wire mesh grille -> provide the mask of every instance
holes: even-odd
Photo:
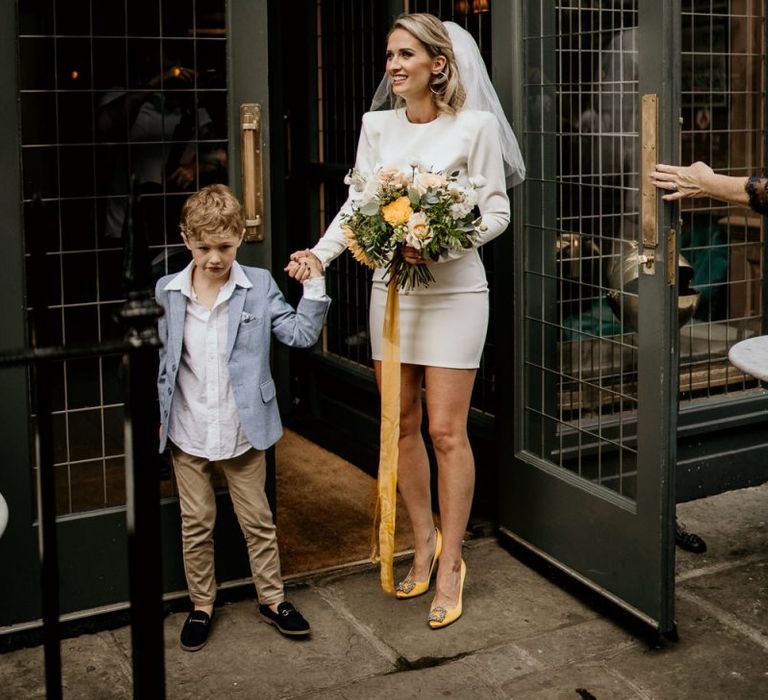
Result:
[[[25,251],[27,263],[26,286],[45,287],[53,343],[89,344],[123,337],[115,315],[122,303],[122,228],[131,174],[135,174],[141,188],[156,276],[181,268],[189,259],[178,235],[178,217],[183,200],[200,185],[227,180],[227,94],[225,0],[123,0],[107,3],[94,0],[18,0],[18,42]],[[124,504],[123,411],[118,356],[64,362],[55,367],[51,390],[54,409],[57,482],[57,512],[62,515]],[[32,253],[42,253],[45,265],[32,264]]]
[[[530,2],[526,3],[526,141],[529,170],[525,211],[524,307],[525,311],[525,447],[537,455],[630,498],[635,494],[637,458],[634,417],[636,413],[637,340],[631,328],[639,299],[623,260],[631,253],[639,222],[638,70],[636,40],[637,13],[636,4],[572,0],[553,4]]]
[[[625,1],[565,0],[552,6],[535,2],[526,3],[526,142],[529,171],[525,213],[525,446],[539,456],[630,498],[635,497],[637,460],[636,430],[637,408],[637,259],[631,242],[638,239],[639,113],[636,3]],[[683,404],[720,394],[749,391],[756,384],[728,364],[727,351],[733,343],[760,331],[762,308],[762,228],[759,220],[748,212],[707,200],[683,202],[679,294],[689,313],[681,315],[680,388]],[[754,0],[691,0],[682,3],[682,131],[680,163],[706,160],[721,173],[744,175],[762,172],[764,132],[764,3]],[[556,200],[556,211],[545,206]]]

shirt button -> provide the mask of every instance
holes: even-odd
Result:
[[[170,395],[172,392],[172,388],[170,387],[168,387],[168,394]]]

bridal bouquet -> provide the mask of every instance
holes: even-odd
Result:
[[[352,212],[344,216],[342,226],[350,251],[357,261],[371,268],[384,267],[397,288],[409,291],[420,286],[428,286],[435,280],[427,265],[407,263],[400,252],[402,244],[420,250],[422,257],[436,260],[445,252],[467,249],[475,245],[479,233],[486,229],[474,212],[478,200],[476,190],[486,183],[482,176],[470,178],[468,186],[461,186],[457,181],[459,170],[446,175],[428,170],[414,161],[408,174],[395,167],[383,167],[375,175],[368,177],[353,169],[345,177],[344,182],[362,195],[354,202]]]

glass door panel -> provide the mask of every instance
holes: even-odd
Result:
[[[543,166],[555,175],[532,185],[524,212],[524,373],[525,379],[524,450],[633,501],[635,497],[637,461],[637,397],[639,297],[638,235],[640,224],[639,115],[640,105],[637,47],[637,8],[606,9],[600,3],[560,3],[551,18],[556,36],[527,39],[527,47],[536,57],[538,76],[529,72],[527,128],[528,153],[543,152]],[[543,202],[556,202],[556,206],[543,206]]]
[[[692,274],[675,253],[675,232],[647,175],[655,162],[670,158],[676,133],[677,97],[668,78],[676,73],[675,4],[656,0],[566,0],[542,4],[528,0],[522,3],[523,133],[528,172],[516,234],[516,341],[515,412],[507,417],[514,440],[501,454],[516,454],[501,465],[501,530],[664,632],[673,628],[673,497],[669,475],[674,461],[677,399],[676,354],[679,323],[691,319]]]
[[[182,268],[189,260],[177,230],[181,207],[188,194],[206,183],[227,181],[228,128],[225,3],[159,0],[151,5],[133,2],[78,4],[77,12],[65,1],[46,3],[18,0],[18,47],[20,60],[21,150],[27,287],[43,285],[47,290],[53,343],[96,343],[120,338],[123,333],[117,314],[122,304],[122,230],[132,175],[137,179],[144,206],[156,277]],[[72,515],[125,505],[123,419],[118,356],[62,362],[54,370],[53,401],[55,414],[58,515]],[[29,262],[37,251],[45,255],[43,268]],[[173,493],[170,480],[163,485],[167,495]]]
[[[188,194],[209,183],[229,183],[234,157],[231,98],[235,83],[229,63],[235,49],[228,17],[247,12],[259,14],[250,27],[266,25],[266,3],[217,0],[121,0],[112,3],[17,0],[15,20],[2,39],[15,44],[19,70],[15,86],[20,108],[18,155],[22,173],[19,208],[23,213],[24,295],[41,286],[46,292],[49,344],[94,344],[123,337],[117,315],[122,305],[123,226],[132,177],[136,179],[143,204],[155,278],[181,269],[190,259],[178,232],[179,212]],[[55,363],[50,391],[53,408],[62,613],[127,601],[123,398],[118,355]],[[179,539],[178,506],[171,477],[162,481],[163,557],[166,591],[185,589]],[[217,572],[222,580],[241,579],[249,571],[243,547],[229,547],[230,540],[239,544],[238,528],[230,509],[221,508],[219,524],[223,542],[217,549]],[[35,618],[25,611],[37,607],[38,591],[29,588],[30,600],[0,611],[6,624]],[[36,468],[31,445],[29,461],[18,464],[17,483],[32,482],[24,494],[34,503]],[[12,547],[24,547],[36,524],[30,519],[28,532],[19,527]],[[254,47],[240,39],[239,51],[252,58]],[[266,90],[249,98],[267,105]],[[160,472],[159,462],[138,467]],[[145,419],[159,423],[159,416],[147,415]],[[12,502],[15,513],[26,509]]]

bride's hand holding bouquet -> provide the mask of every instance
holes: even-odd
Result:
[[[444,253],[472,248],[484,227],[476,211],[477,199],[476,189],[485,185],[484,177],[471,178],[467,187],[458,182],[459,170],[446,175],[428,170],[418,162],[411,162],[409,174],[394,167],[383,167],[371,177],[352,169],[344,179],[359,195],[350,213],[344,217],[342,227],[351,253],[357,261],[371,268],[385,267],[392,284],[406,291],[432,284],[435,280],[427,261],[437,261]]]

